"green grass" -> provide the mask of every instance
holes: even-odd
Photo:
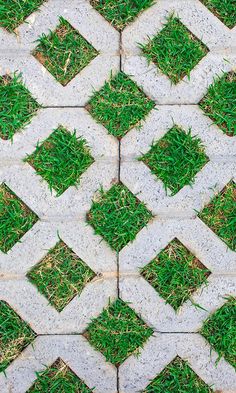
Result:
[[[155,3],[153,0],[90,0],[91,5],[106,19],[117,29],[121,31],[122,30],[137,17],[139,13],[148,8]]]
[[[90,153],[90,151],[85,140],[81,137],[77,137],[75,130],[72,134],[62,126],[59,126],[46,140],[38,144],[35,151],[30,155],[27,156],[24,161],[29,163],[44,180],[46,180],[49,186],[50,190],[54,189],[58,197],[71,186],[78,186],[81,176],[94,161]]]
[[[205,321],[203,326],[200,332],[210,344],[214,350],[219,354],[218,362],[223,356],[235,369],[236,367],[236,298],[230,297],[226,303]]]
[[[213,393],[213,390],[202,380],[198,376],[190,367],[187,362],[183,360],[177,356],[146,388],[142,393]]]
[[[100,91],[96,92],[89,102],[87,108],[96,121],[106,127],[109,133],[121,139],[133,126],[139,127],[141,122],[155,106],[155,103],[149,99],[137,85],[126,75],[122,72],[119,73],[108,81],[107,81]]]
[[[141,274],[164,299],[177,311],[179,307],[183,305],[186,301],[190,299],[194,291],[204,284],[207,284],[207,278],[210,273],[193,254],[188,251],[185,246],[176,239],[174,239],[167,247],[158,254],[158,256],[141,270]]]
[[[0,250],[5,253],[6,253],[14,246],[16,242],[20,241],[21,237],[36,223],[38,219],[37,215],[28,208],[4,183],[0,187]]]
[[[209,89],[206,95],[199,104],[201,108],[205,113],[206,115],[210,117],[213,122],[221,128],[223,132],[229,136],[236,136],[236,72],[229,72],[231,73],[226,73],[221,77],[216,79]]]
[[[191,135],[191,130],[186,133],[177,126],[175,126],[165,134],[162,138],[152,145],[150,150],[138,159],[145,163],[151,170],[151,173],[163,182],[166,189],[169,188],[173,196],[175,194],[184,186],[193,184],[195,176],[203,167],[208,161],[208,159],[204,151],[204,147],[200,139]]]
[[[143,54],[147,59],[148,63],[153,62],[163,74],[167,75],[175,85],[187,75],[190,79],[190,72],[208,52],[208,48],[184,26],[177,17],[172,16],[167,19],[167,22],[162,30],[157,35],[152,38],[149,38],[148,43],[144,44],[145,45],[140,44]]]
[[[0,354],[0,372],[3,372],[8,366],[23,350],[27,346],[33,341],[36,336],[35,334],[28,324],[22,320],[10,306],[4,301],[0,301],[0,343],[1,347]]]
[[[112,186],[108,192],[104,192],[103,188],[100,191],[100,195],[93,201],[92,206],[87,216],[88,223],[93,226],[96,234],[101,235],[114,250],[119,251],[130,242],[134,240],[137,234],[143,227],[147,225],[148,221],[152,218],[152,214],[148,211],[144,203],[140,202],[128,189],[128,188],[121,184],[117,184]]]
[[[208,226],[226,243],[228,247],[234,251],[236,251],[236,230],[235,232],[236,224],[236,184],[232,181],[224,188],[222,192],[215,196],[211,201],[202,211],[199,215],[199,218],[205,222],[207,226]]]
[[[14,74],[12,78],[8,75],[0,76],[0,137],[5,140],[12,139],[15,133],[20,130],[27,125],[40,107],[38,103],[33,99],[28,90],[23,84],[22,80],[21,75]]]
[[[58,358],[52,365],[42,372],[36,373],[37,378],[33,385],[27,391],[27,393],[81,393],[92,393],[94,389],[89,389],[87,385],[66,365],[62,359]]]
[[[34,51],[33,54],[55,78],[59,82],[64,86],[66,85],[84,68],[98,55],[98,51],[64,19],[60,16],[59,21],[60,22],[55,31],[51,31],[49,35],[43,34],[38,40],[39,44]]]
[[[42,293],[56,309],[60,312],[76,295],[80,295],[86,284],[94,278],[95,274],[66,244],[61,241],[59,241],[54,248],[52,248],[39,264],[36,265],[27,275],[31,282],[36,285],[40,293]]]
[[[22,23],[23,23],[28,16],[39,8],[43,4],[45,0],[0,0],[0,27],[7,29],[10,33],[15,29]]]
[[[204,5],[209,8],[209,10],[215,14],[227,27],[232,28],[235,26],[236,22],[236,9],[235,0],[201,0]]]
[[[144,321],[138,317],[134,311],[128,306],[129,305],[118,298],[113,304],[110,304],[108,308],[104,309],[100,316],[92,320],[85,333],[86,337],[93,346],[105,356],[106,360],[117,366],[121,364],[132,354],[138,355],[144,344],[153,333],[152,329],[146,325]]]

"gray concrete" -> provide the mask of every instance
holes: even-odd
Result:
[[[205,319],[225,303],[225,295],[236,295],[236,253],[230,250],[221,239],[197,217],[197,213],[236,176],[236,137],[228,137],[206,117],[197,105],[216,76],[236,68],[236,28],[230,30],[198,0],[158,0],[156,4],[142,14],[120,34],[91,7],[89,0],[49,0],[17,29],[17,36],[0,29],[0,75],[18,70],[33,96],[44,106],[24,129],[14,135],[13,142],[0,140],[0,183],[5,182],[39,217],[38,221],[7,254],[0,253],[0,299],[5,300],[39,335],[6,370],[6,376],[0,374],[0,393],[25,393],[35,380],[35,373],[51,365],[59,356],[90,388],[95,387],[95,393],[138,393],[178,355],[187,360],[194,371],[217,392],[236,393],[236,378],[234,369],[223,359],[216,365],[217,355],[198,333]],[[91,319],[99,315],[108,302],[119,295],[154,329],[154,334],[144,346],[139,357],[130,356],[121,366],[119,372],[98,352],[94,350],[82,335]],[[117,255],[100,236],[96,236],[92,227],[86,224],[86,215],[100,186],[107,190],[120,179],[150,210],[155,217],[138,234],[134,242],[129,244]],[[204,308],[195,308],[189,300],[176,313],[140,275],[140,270],[175,238],[179,239],[211,272],[207,286],[202,286],[193,295],[193,300]],[[95,90],[100,89],[108,77],[120,70],[126,72],[157,104],[144,121],[140,130],[133,128],[120,142],[94,121],[84,107]],[[48,185],[29,164],[21,160],[33,152],[38,141],[44,141],[59,124],[87,140],[94,162],[82,176],[78,188],[70,187],[58,198],[49,190]],[[173,197],[165,190],[162,182],[152,175],[150,169],[136,159],[149,150],[152,142],[159,139],[175,124],[201,138],[209,161],[196,176],[193,186],[185,186]],[[45,256],[58,240],[58,235],[98,275],[59,314],[26,278],[27,272]],[[137,43],[145,43],[148,38],[160,31],[165,20],[174,10],[188,29],[207,45],[209,52],[192,71],[189,80],[185,78],[176,85],[172,85],[167,77],[161,74],[154,64],[150,64],[142,57]],[[99,51],[99,55],[64,88],[31,54],[36,45],[35,41],[41,34],[56,29],[59,16],[63,16]]]

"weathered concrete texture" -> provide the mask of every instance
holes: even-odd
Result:
[[[103,356],[97,352],[93,350],[84,337],[78,335],[68,336],[57,336],[51,335],[38,337],[34,342],[33,346],[28,346],[22,353],[14,363],[9,366],[5,377],[1,374],[0,379],[1,393],[25,393],[30,387],[36,379],[36,372],[42,371],[60,357],[79,377],[79,378],[85,382],[88,387],[92,388],[96,386],[96,393],[116,393],[116,370],[114,366],[106,364]]]
[[[191,368],[209,385],[213,385],[215,391],[220,391],[226,393],[234,393],[236,389],[236,377],[234,368],[227,363],[222,358],[216,367],[215,363],[218,355],[213,351],[211,352],[208,344],[200,335],[194,334],[164,334],[156,333],[149,340],[141,354],[138,358],[133,356],[128,359],[120,368],[119,377],[120,375],[120,388],[121,392],[130,393],[139,392],[147,386],[177,355],[188,361]]]
[[[236,181],[236,137],[229,137],[207,117],[197,105],[216,76],[236,67],[236,28],[230,30],[198,0],[158,0],[155,5],[144,12],[120,34],[91,6],[89,0],[48,0],[13,35],[0,28],[0,74],[19,71],[31,93],[43,106],[24,129],[15,133],[13,141],[0,140],[0,184],[5,183],[40,219],[7,254],[0,252],[0,299],[6,301],[32,328],[38,335],[32,346],[28,346],[0,377],[0,393],[25,393],[33,383],[38,372],[51,365],[59,356],[96,393],[137,393],[146,387],[177,355],[188,361],[190,366],[215,392],[236,393],[236,376],[233,367],[223,359],[216,365],[217,355],[198,332],[206,318],[224,304],[227,296],[236,294],[236,253],[229,249],[221,239],[197,217],[197,213],[232,180]],[[139,357],[131,356],[119,367],[119,373],[99,352],[95,351],[82,335],[91,319],[98,316],[107,304],[117,298],[118,293],[155,332],[141,350]],[[108,190],[119,180],[147,205],[154,217],[138,234],[135,240],[122,249],[118,256],[86,222],[86,216],[98,189]],[[120,142],[93,120],[85,107],[93,92],[99,90],[110,76],[121,70],[127,73],[157,105],[142,123],[141,129],[133,128]],[[187,300],[176,313],[140,274],[140,269],[146,265],[175,238],[182,242],[211,272],[207,285],[200,287],[192,296],[199,309]],[[48,185],[24,159],[35,150],[37,143],[44,140],[60,125],[86,139],[95,162],[84,173],[77,188],[71,186],[59,197],[50,192]],[[174,197],[138,158],[149,150],[152,143],[157,141],[171,129],[174,124],[202,140],[209,161],[196,176],[192,186],[184,186]],[[152,64],[148,65],[138,45],[159,32],[166,20],[173,12],[178,15],[184,25],[209,48],[209,52],[191,72],[189,81],[186,77],[176,86]],[[59,236],[96,274],[95,278],[59,313],[26,277],[29,270],[43,259],[51,248],[58,242]],[[61,15],[99,51],[99,55],[64,88],[32,55],[38,38],[56,27]]]

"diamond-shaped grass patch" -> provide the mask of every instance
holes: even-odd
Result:
[[[172,393],[213,393],[213,391],[190,367],[187,362],[183,360],[177,356],[158,376],[147,386],[143,393],[161,393],[165,392]]]
[[[95,229],[95,233],[103,237],[114,250],[119,251],[130,242],[134,240],[137,234],[148,222],[152,218],[152,214],[147,209],[144,203],[140,202],[124,185],[119,183],[120,184],[113,185],[108,192],[101,190],[98,198],[93,201],[91,209],[87,215],[87,219],[89,223]]]
[[[205,97],[201,100],[199,104],[201,108],[210,119],[217,125],[221,128],[223,132],[229,136],[236,136],[236,74],[234,71],[229,73],[225,73],[222,77],[216,79],[209,89]]]
[[[150,7],[155,2],[152,0],[94,0],[90,0],[92,6],[106,19],[118,30],[122,30],[137,17],[139,13],[146,9]]]
[[[204,5],[222,21],[227,27],[232,28],[235,26],[236,22],[236,9],[235,0],[201,0]]]
[[[83,289],[86,285],[89,282],[94,278],[95,274],[64,242],[60,240],[53,249],[52,248],[39,264],[35,265],[31,271],[27,275],[31,282],[36,285],[40,293],[42,293],[56,309],[60,312],[76,295],[80,295]]]
[[[144,321],[139,317],[136,314],[127,304],[118,298],[113,304],[110,304],[108,308],[104,309],[100,316],[92,320],[85,333],[85,336],[94,347],[104,355],[107,361],[117,366],[121,364],[132,354],[138,355],[144,344],[153,333],[152,329],[146,325]]]
[[[58,358],[52,365],[42,372],[37,373],[37,378],[33,385],[28,389],[27,393],[58,393],[92,393],[94,389],[89,389],[87,385],[70,369],[62,359]]]
[[[190,77],[190,72],[208,52],[207,47],[184,26],[177,17],[171,16],[167,21],[163,29],[154,38],[150,38],[146,44],[140,44],[142,50],[149,63],[152,62],[158,67],[163,74],[167,75],[174,84],[176,84],[186,76]]]
[[[222,356],[234,367],[236,368],[236,297],[230,297],[226,303],[205,321],[202,328],[200,332],[206,339],[212,347],[219,355],[218,362]]]
[[[141,270],[141,274],[164,299],[177,311],[179,307],[185,303],[198,288],[207,283],[207,278],[210,273],[200,261],[180,242],[175,238],[167,247],[158,254],[158,256]]]
[[[94,161],[86,142],[83,138],[77,137],[75,130],[72,134],[62,126],[59,126],[46,140],[38,144],[35,151],[30,155],[26,157],[24,161],[29,163],[44,180],[46,180],[49,186],[50,190],[54,189],[59,197],[60,195],[71,186],[78,186],[81,176]]]
[[[21,75],[14,74],[13,77],[8,75],[0,76],[0,137],[5,140],[12,139],[15,133],[20,130],[28,124],[37,111],[40,106],[30,94],[28,90],[24,85],[21,78]]]
[[[144,93],[127,75],[120,71],[118,74],[107,81],[100,91],[96,92],[89,102],[87,108],[96,121],[106,127],[109,133],[121,139],[133,126],[139,127],[140,123],[154,107],[155,103],[147,97]]]
[[[64,86],[67,84],[84,68],[98,55],[98,51],[77,31],[67,22],[64,18],[60,17],[59,22],[60,22],[55,31],[51,31],[49,35],[43,34],[38,40],[39,44],[34,51],[33,54],[55,78],[59,82]]]
[[[4,301],[0,301],[0,352],[0,372],[3,372],[8,366],[23,350],[27,346],[33,341],[36,335],[27,323],[23,321],[13,309]]]
[[[0,0],[0,27],[6,28],[8,31],[12,32],[16,28],[22,23],[23,23],[28,16],[35,11],[43,4],[45,0]]]
[[[6,254],[22,237],[27,231],[31,229],[34,224],[38,221],[37,215],[33,212],[3,183],[0,187],[0,250]]]
[[[184,186],[193,184],[195,176],[209,160],[204,151],[204,147],[199,138],[192,136],[190,130],[186,133],[177,126],[175,126],[165,134],[160,140],[153,144],[148,152],[138,159],[142,161],[151,169],[151,173],[163,182],[166,189],[169,188],[173,196],[175,194]]]
[[[199,218],[203,220],[228,246],[230,248],[234,251],[236,251],[236,184],[232,181],[224,188],[222,192],[215,196],[212,200],[202,211],[199,215]]]

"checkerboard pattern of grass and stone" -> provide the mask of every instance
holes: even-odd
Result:
[[[0,0],[0,40],[1,44],[0,81],[0,392],[29,393],[195,393],[236,392],[236,315],[235,254],[236,250],[235,121],[236,93],[234,28],[236,23],[235,0],[170,1],[166,0],[72,0],[67,2],[52,0]]]

